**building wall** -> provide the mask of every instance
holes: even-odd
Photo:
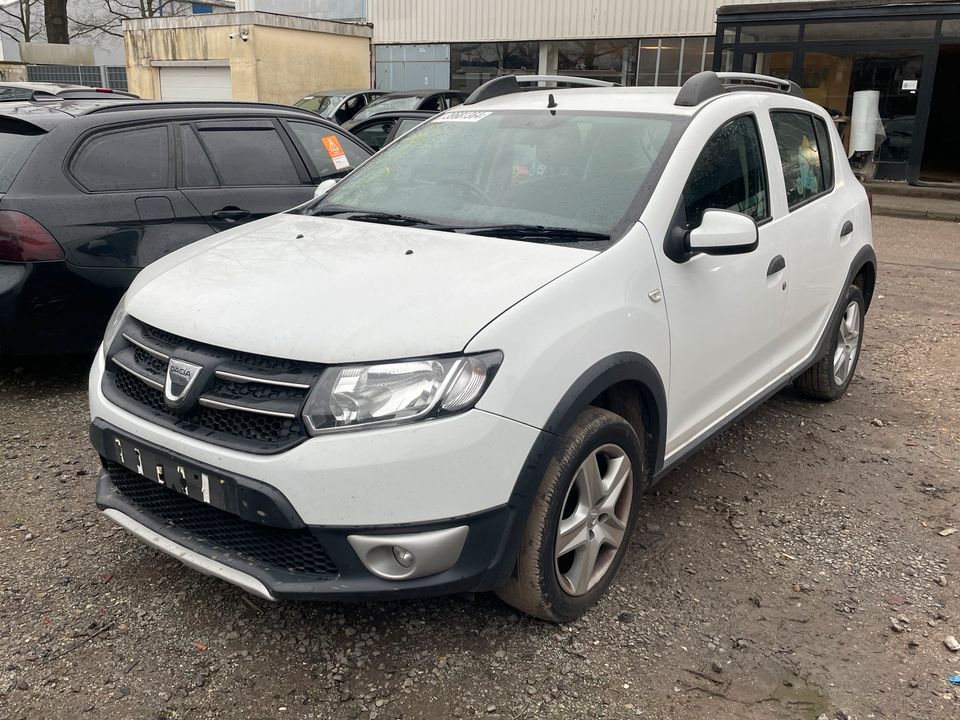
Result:
[[[124,37],[130,91],[146,98],[160,98],[160,68],[156,63],[211,61],[228,62],[230,69],[233,99],[290,103],[314,90],[336,87],[370,87],[370,28],[315,20],[269,16],[258,13],[241,13],[202,17],[141,20],[126,23]],[[242,41],[241,33],[247,34],[247,42]],[[271,26],[260,22],[275,22]]]
[[[259,91],[259,100],[268,102],[291,103],[316,90],[339,88],[371,88],[371,52],[369,38],[334,35],[261,26],[254,26],[251,41],[256,47],[256,68]]]
[[[606,38],[652,36],[712,35],[714,31],[717,6],[724,5],[770,3],[784,0],[368,0],[369,19],[374,25],[374,43],[421,43],[583,38]],[[785,0],[792,3],[806,0]]]

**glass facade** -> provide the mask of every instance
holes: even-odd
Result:
[[[558,74],[597,79],[627,85],[633,84],[636,73],[638,44],[636,39],[594,40],[568,41],[556,43],[558,58]]]
[[[539,60],[539,42],[490,42],[488,43],[456,43],[450,45],[450,88],[469,93],[487,81],[503,75],[513,75],[536,74]]]
[[[940,4],[933,6],[875,7],[852,11],[848,8],[768,13],[764,10],[720,13],[716,37],[722,41],[712,65],[716,70],[753,72],[791,79],[802,88],[807,98],[823,106],[832,116],[854,168],[869,179],[960,182],[960,135],[956,121],[942,123],[940,119],[960,117],[960,105],[954,79],[960,71],[960,3]]]
[[[637,86],[678,86],[695,74],[705,69],[712,69],[713,63],[714,37],[692,36],[690,37],[644,38],[639,41],[640,56],[636,81]]]

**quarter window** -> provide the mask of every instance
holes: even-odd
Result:
[[[815,117],[807,113],[779,111],[770,113],[777,142],[786,189],[789,208],[793,208],[826,191],[832,183],[832,166],[825,126],[821,119],[819,131],[815,126]],[[821,152],[821,142],[825,143]]]
[[[769,219],[768,189],[757,125],[752,116],[742,116],[729,122],[714,134],[702,151],[691,173],[683,193],[686,221],[690,230],[699,227],[706,209],[718,209],[735,211],[748,215],[758,222]]]
[[[92,191],[114,191],[164,188],[168,186],[168,134],[166,126],[152,126],[99,134],[89,139],[76,154],[71,165],[71,172],[85,188]]]
[[[326,178],[339,174],[345,174],[366,160],[369,155],[367,151],[341,133],[336,132],[324,126],[311,123],[294,121],[287,124],[289,128],[299,141],[310,160],[313,166],[313,180],[318,182]],[[331,136],[336,137],[349,165],[343,166],[342,160],[337,160],[341,167],[337,167],[324,139]]]
[[[279,134],[271,121],[255,120],[239,122],[199,122],[196,127],[200,140],[215,167],[221,186],[256,186],[301,185],[301,180],[293,161]]]

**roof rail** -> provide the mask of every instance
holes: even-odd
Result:
[[[676,106],[694,107],[711,98],[733,90],[748,89],[767,91],[778,91],[797,97],[804,98],[805,96],[801,88],[794,82],[776,77],[751,73],[703,71],[694,75],[683,84],[675,102]]]
[[[247,107],[257,109],[281,109],[313,117],[318,117],[316,113],[295,106],[276,103],[266,103],[247,101],[230,101],[226,100],[196,101],[172,100],[168,101],[146,100],[123,96],[112,96],[104,94],[103,99],[127,101],[92,108],[84,114],[164,108],[180,109],[221,107],[226,108],[238,108]]]
[[[490,80],[482,85],[470,94],[463,104],[472,104],[496,97],[521,92],[525,89],[521,84],[544,83],[554,83],[577,87],[612,87],[614,83],[599,80],[569,76],[551,75],[507,75]]]

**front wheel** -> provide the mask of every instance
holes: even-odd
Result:
[[[794,382],[795,388],[806,397],[819,400],[834,400],[840,398],[846,391],[853,377],[859,357],[862,341],[865,306],[863,294],[859,287],[851,284],[845,293],[843,311],[834,326],[827,353]]]
[[[642,442],[633,427],[619,415],[591,406],[583,412],[564,437],[542,480],[523,534],[520,552],[512,577],[495,592],[504,601],[525,613],[555,622],[565,622],[580,616],[600,599],[618,572],[635,525],[645,470]]]

